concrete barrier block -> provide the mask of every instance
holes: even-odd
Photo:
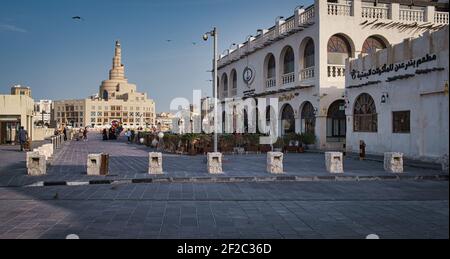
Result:
[[[222,166],[222,154],[218,152],[216,153],[208,153],[207,156],[207,169],[209,174],[219,174],[223,173]]]
[[[109,155],[107,154],[90,154],[88,155],[87,164],[87,175],[94,176],[108,175],[109,171]]]
[[[27,152],[27,156],[26,154],[27,159],[26,163],[27,167],[27,171],[28,175],[33,176],[38,176],[45,175],[46,173],[46,160],[44,155],[42,155],[38,152]]]
[[[325,155],[325,159],[326,169],[329,173],[338,174],[344,173],[343,166],[343,153],[341,152],[326,152]]]
[[[284,154],[281,152],[268,152],[267,155],[267,171],[268,173],[277,174],[281,174],[284,172],[283,169],[283,160]]]
[[[402,153],[394,152],[387,152],[385,153],[384,154],[384,167],[385,171],[393,173],[403,173],[403,155]]]
[[[149,174],[163,174],[162,161],[162,153],[158,152],[152,152],[150,153],[149,154],[149,171],[148,169]]]

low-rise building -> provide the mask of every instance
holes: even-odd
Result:
[[[171,132],[173,129],[173,121],[175,117],[172,113],[163,113],[165,112],[157,114],[156,119],[156,126],[158,131],[167,132]]]
[[[379,154],[386,152],[401,152],[410,158],[431,161],[438,161],[449,154],[449,99],[448,95],[449,73],[449,30],[448,26],[443,30],[430,33],[428,32],[417,38],[412,39],[408,38],[401,43],[369,55],[361,55],[356,59],[351,59],[347,64],[345,99],[347,120],[347,147],[349,151],[359,152],[360,142],[364,141],[366,153]]]
[[[0,144],[11,144],[17,142],[17,131],[23,126],[27,131],[31,140],[33,137],[33,121],[34,101],[31,96],[31,90],[29,87],[13,86],[10,95],[0,95]]]
[[[53,102],[50,100],[41,100],[37,102],[36,101],[34,107],[34,111],[33,124],[36,126],[47,126],[47,127],[51,126],[54,119],[53,116]]]

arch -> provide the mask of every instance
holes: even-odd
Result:
[[[275,79],[276,77],[276,61],[275,57],[272,53],[268,53],[265,59],[264,66],[264,74],[266,79]]]
[[[284,48],[281,53],[280,59],[281,69],[281,74],[286,75],[286,74],[290,74],[295,72],[295,56],[294,51],[292,47],[288,45],[289,46],[284,47]]]
[[[311,134],[315,134],[315,121],[316,119],[314,106],[309,102],[307,101],[302,105],[301,112],[301,132],[304,133]]]
[[[327,137],[330,138],[345,138],[346,136],[346,124],[345,105],[345,101],[343,100],[336,100],[329,106],[327,114]]]
[[[228,77],[227,73],[223,73],[222,76],[222,81],[221,79],[220,83],[222,86],[222,90],[225,94],[228,90]]]
[[[355,100],[353,111],[354,123],[353,127],[354,132],[377,132],[378,121],[375,101],[372,96],[366,93],[361,93]]]
[[[231,88],[233,89],[237,89],[237,73],[235,69],[234,68],[231,72]]]
[[[304,40],[301,47],[301,53],[303,53],[302,58],[303,58],[302,67],[303,68],[307,68],[314,67],[315,65],[315,47],[314,42],[312,38],[309,37],[305,39]]]
[[[379,35],[372,35],[365,40],[362,47],[362,51],[360,52],[367,54],[371,54],[379,50],[384,49],[389,45],[388,41],[383,37]]]
[[[294,111],[291,105],[289,104],[285,104],[282,109],[281,114],[281,120],[282,130],[282,134],[286,134],[295,133],[295,116]]]
[[[344,34],[336,34],[331,36],[327,44],[328,60],[328,64],[345,65],[345,60],[350,57],[352,57],[355,50],[354,45],[352,41],[349,37]]]

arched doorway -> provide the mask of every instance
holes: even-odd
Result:
[[[301,112],[301,132],[304,133],[311,134],[315,134],[315,111],[313,106],[310,102],[306,102],[303,106]]]
[[[343,141],[346,136],[346,125],[345,104],[345,100],[337,100],[331,104],[328,110],[327,117],[327,141]]]
[[[291,105],[287,104],[286,104],[282,110],[281,116],[282,134],[288,134],[295,133],[295,118],[294,111]]]

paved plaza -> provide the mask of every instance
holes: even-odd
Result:
[[[164,155],[164,176],[151,176],[147,174],[149,147],[127,144],[124,140],[103,142],[99,135],[91,134],[88,142],[70,142],[58,151],[48,169],[48,176],[30,177],[26,175],[25,154],[17,151],[17,147],[0,146],[0,238],[51,238],[62,239],[71,234],[76,234],[83,238],[256,238],[364,238],[370,234],[376,234],[383,238],[448,238],[449,207],[448,198],[448,176],[436,179],[431,176],[446,174],[438,170],[405,167],[405,175],[422,176],[427,180],[415,180],[411,178],[383,178],[392,174],[384,172],[382,163],[371,161],[360,161],[349,158],[344,161],[345,176],[379,176],[377,181],[332,181],[326,178],[329,174],[325,170],[322,153],[286,154],[285,161],[286,176],[305,177],[320,177],[318,181],[254,181],[269,176],[265,171],[265,155],[225,155],[224,178],[241,177],[247,181],[214,182],[206,172],[205,156]],[[86,177],[86,167],[87,153],[108,152],[111,156],[110,169],[111,175],[106,177]],[[29,187],[30,184],[42,181],[67,181],[80,182],[98,179],[141,179],[154,178],[152,183],[131,184],[118,181],[108,185],[62,186]],[[204,182],[187,181],[183,182],[157,182],[158,177],[205,179]]]

